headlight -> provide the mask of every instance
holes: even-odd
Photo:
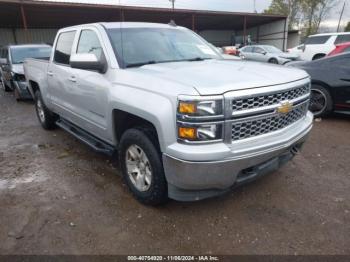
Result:
[[[223,118],[223,99],[220,97],[213,97],[213,99],[203,100],[196,99],[185,97],[179,97],[177,112],[179,118],[184,119],[193,119],[202,120],[206,118],[210,119],[217,118]]]
[[[186,142],[194,142],[201,143],[219,141],[223,140],[223,130],[224,110],[223,97],[219,96],[211,97],[190,97],[180,96],[178,100],[177,113],[177,128],[178,140]]]

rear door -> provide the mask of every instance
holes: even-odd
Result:
[[[69,120],[73,120],[73,117],[72,117],[76,110],[74,105],[70,97],[73,90],[74,80],[72,77],[71,68],[69,64],[72,50],[75,39],[76,34],[76,30],[72,30],[68,31],[61,31],[57,37],[56,44],[54,48],[54,52],[49,65],[47,74],[49,91],[48,93],[51,102],[55,108],[55,111],[65,118]]]
[[[268,61],[268,57],[266,56],[266,52],[263,48],[259,47],[254,47],[253,52],[255,62],[256,61],[262,62],[266,62]]]

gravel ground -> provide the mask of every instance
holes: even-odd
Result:
[[[111,165],[110,158],[95,153],[70,135],[59,129],[49,132],[40,127],[34,113],[33,102],[16,103],[12,93],[4,93],[1,88],[0,96],[0,254],[217,254],[350,254],[350,139],[350,117],[336,116],[316,122],[311,135],[302,153],[282,169],[251,184],[222,197],[194,203],[182,203],[171,201],[166,206],[155,208],[145,207],[132,198],[118,174],[119,170]]]

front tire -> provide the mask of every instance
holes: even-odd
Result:
[[[149,128],[134,128],[126,131],[122,136],[119,147],[119,159],[124,180],[131,192],[138,201],[146,205],[151,205],[153,206],[165,203],[168,199],[167,183],[166,181],[160,153],[156,144],[156,134]]]
[[[51,130],[56,128],[56,124],[55,123],[57,119],[57,115],[56,115],[47,108],[42,98],[40,91],[36,91],[35,94],[35,107],[37,116],[39,121],[43,128],[47,130]]]
[[[275,58],[271,58],[268,62],[272,64],[279,64],[278,60]]]
[[[328,90],[324,87],[320,85],[314,84],[313,84],[311,88],[311,94],[309,110],[313,113],[315,117],[321,117],[329,115],[332,112],[333,108],[333,103],[332,98]]]

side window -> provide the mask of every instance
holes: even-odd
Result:
[[[82,30],[77,48],[77,53],[90,53],[95,54],[98,59],[100,59],[103,52],[102,47],[98,38],[98,37],[94,31],[90,30]]]
[[[54,57],[54,62],[62,64],[69,65],[71,53],[71,51],[76,31],[69,31],[71,32],[66,32],[62,33],[59,35],[55,50]]]
[[[253,48],[254,47],[245,47],[243,50],[243,52],[248,52],[248,53],[252,52]]]
[[[264,49],[263,49],[259,47],[255,47],[254,49],[254,53],[258,53],[261,54],[265,53]]]
[[[339,44],[347,42],[350,42],[350,34],[345,34],[347,35],[341,35],[337,36],[336,41],[335,39],[335,44]]]
[[[331,36],[314,36],[312,37],[308,37],[305,44],[308,45],[324,44],[329,40]]]

